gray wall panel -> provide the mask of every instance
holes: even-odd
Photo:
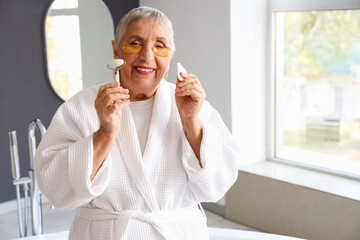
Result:
[[[46,65],[43,28],[43,23],[46,12],[52,1],[50,0],[0,0],[0,155],[1,166],[0,169],[0,202],[2,202],[15,199],[15,189],[12,184],[9,146],[8,135],[9,131],[16,130],[18,139],[20,163],[22,171],[22,176],[26,176],[29,166],[29,153],[27,139],[27,126],[30,121],[36,118],[40,118],[47,128],[51,120],[53,115],[62,102],[53,91],[48,81],[46,70]],[[139,5],[137,0],[105,0],[114,20],[114,26],[116,26],[121,17],[131,9]]]

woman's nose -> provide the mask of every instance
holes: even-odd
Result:
[[[144,46],[144,47],[140,54],[140,58],[145,61],[147,62],[152,60],[153,58],[154,60],[154,54],[152,50],[152,47],[150,46]]]

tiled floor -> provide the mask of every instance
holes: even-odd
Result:
[[[43,228],[45,233],[49,233],[62,231],[69,230],[71,224],[75,214],[77,210],[70,211],[52,210],[49,203],[43,206],[43,216],[44,224]],[[19,236],[18,223],[17,217],[17,213],[18,212],[14,211],[6,214],[0,215],[0,240],[6,240],[20,237]],[[209,227],[213,227],[226,228],[246,230],[257,231],[250,228],[236,223],[225,219],[222,217],[211,212],[205,210],[207,217],[207,223]],[[29,226],[28,233],[31,234],[31,226]]]

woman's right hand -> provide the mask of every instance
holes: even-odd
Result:
[[[130,102],[129,97],[130,97],[128,89],[124,89],[121,87],[119,82],[111,82],[113,83],[106,84],[100,87],[97,96],[95,100],[95,108],[100,121],[100,127],[98,131],[104,134],[109,136],[116,137],[120,129],[122,116],[122,109],[127,106]]]

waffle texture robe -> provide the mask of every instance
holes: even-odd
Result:
[[[56,208],[70,209],[79,208],[69,233],[69,239],[137,239],[177,239],[181,240],[192,239],[209,239],[206,223],[197,205],[201,202],[215,202],[222,197],[237,179],[239,150],[218,112],[205,100],[200,115],[203,126],[203,135],[200,152],[203,168],[200,168],[199,163],[186,137],[181,123],[174,96],[175,85],[163,79],[155,96],[147,143],[142,156],[133,118],[128,105],[122,111],[121,128],[111,152],[106,159],[92,181],[90,180],[93,158],[93,133],[99,129],[100,123],[93,104],[100,86],[95,86],[79,93],[60,106],[53,118],[49,127],[36,152],[35,159],[35,170],[38,183],[42,192]]]

